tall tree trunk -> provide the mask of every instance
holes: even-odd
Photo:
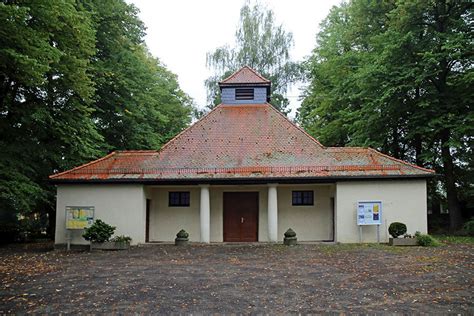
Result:
[[[449,214],[450,222],[450,231],[453,232],[461,227],[462,221],[462,217],[457,194],[457,190],[455,182],[453,158],[451,154],[449,144],[449,140],[450,134],[448,129],[444,129],[441,134],[441,151],[444,170],[445,176],[445,184],[447,196]]]
[[[424,166],[424,164],[421,158],[423,148],[422,145],[422,138],[421,134],[417,133],[414,135],[413,146],[415,150],[415,161],[416,165],[420,166]],[[416,87],[415,92],[415,100],[414,104],[418,107],[419,107],[418,102],[420,102],[420,87]]]
[[[441,150],[441,157],[443,164],[445,185],[447,198],[450,222],[450,231],[453,232],[461,227],[462,221],[462,217],[457,192],[455,175],[454,174],[454,162],[450,150],[450,145],[449,143],[451,135],[449,128],[442,128],[440,132]],[[437,82],[435,85],[438,91],[438,98],[440,110],[446,113],[450,113],[449,104],[447,100],[448,87],[447,82],[450,69],[447,57],[442,46],[442,42],[440,42],[436,52],[442,55],[439,61],[439,72]],[[436,4],[435,23],[436,30],[441,34],[446,34],[447,13],[446,0],[437,0]]]
[[[416,134],[414,138],[413,144],[415,149],[415,161],[416,165],[420,166],[424,166],[424,164],[421,158],[422,152],[422,141],[421,136],[420,134]]]
[[[392,130],[392,140],[393,142],[391,146],[392,147],[391,154],[392,154],[394,158],[401,159],[400,152],[399,134],[398,129],[398,125],[395,125]]]

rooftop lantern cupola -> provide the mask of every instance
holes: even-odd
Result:
[[[271,82],[262,76],[253,69],[248,66],[244,66],[230,76],[219,83],[221,94],[222,104],[260,104],[270,102],[270,94]]]

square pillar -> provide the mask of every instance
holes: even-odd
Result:
[[[201,190],[200,191],[200,241],[203,243],[210,243],[210,204],[209,185],[200,185]]]
[[[278,203],[277,188],[277,184],[268,184],[268,240],[271,242],[277,242],[278,238]]]

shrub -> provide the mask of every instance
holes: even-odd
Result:
[[[474,218],[471,218],[469,221],[464,224],[463,228],[469,236],[474,236]]]
[[[131,242],[132,238],[130,236],[120,235],[118,236],[116,236],[110,240],[114,242],[127,243]]]
[[[178,235],[176,235],[178,239],[188,239],[189,235],[189,233],[188,233],[183,229],[182,229],[176,234]]]
[[[390,235],[394,238],[397,238],[407,232],[407,228],[406,225],[400,222],[395,222],[391,223],[388,230]]]
[[[116,228],[116,227],[107,224],[98,218],[89,228],[86,228],[84,234],[82,235],[84,239],[85,239],[92,242],[101,243],[108,241],[113,234]]]
[[[284,233],[284,236],[287,238],[291,238],[296,237],[296,233],[290,228]]]
[[[417,244],[420,246],[426,247],[435,246],[439,246],[439,243],[436,239],[431,236],[427,234],[421,234],[420,232],[416,232],[415,235],[417,239]]]

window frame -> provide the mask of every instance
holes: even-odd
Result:
[[[314,206],[314,190],[292,190],[292,206]]]
[[[235,91],[235,100],[241,101],[245,101],[254,100],[255,98],[255,89],[253,88],[236,88]]]
[[[169,191],[168,194],[168,207],[190,207],[190,191]]]

